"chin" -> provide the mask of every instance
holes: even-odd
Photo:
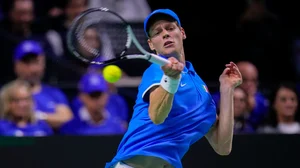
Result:
[[[168,52],[166,52],[162,54],[164,56],[169,58],[170,57],[174,57],[178,59],[179,57],[179,56],[176,51],[172,50],[174,51]]]

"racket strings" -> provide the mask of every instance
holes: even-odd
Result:
[[[71,37],[72,38],[71,42],[74,47],[79,54],[75,55],[78,57],[82,57],[81,60],[88,62],[95,61],[96,58],[101,57],[101,61],[103,61],[114,58],[115,56],[119,56],[122,52],[127,43],[128,39],[127,31],[126,26],[117,16],[108,12],[95,11],[86,14],[80,17],[72,28],[73,28]]]

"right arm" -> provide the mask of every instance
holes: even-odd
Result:
[[[164,122],[164,121],[168,116],[172,107],[174,96],[175,95],[168,92],[161,86],[156,87],[150,90],[151,91],[150,96],[150,103],[148,111],[149,111],[149,116],[151,120],[152,120],[154,124],[160,124]]]
[[[161,80],[161,82],[159,86],[154,86],[154,87],[150,89],[149,102],[149,106],[148,110],[150,119],[151,119],[154,124],[162,124],[168,116],[171,110],[173,104],[174,94],[176,93],[181,77],[181,72],[185,66],[173,57],[170,57],[168,60],[172,63],[162,66],[162,70],[164,71],[164,74]]]
[[[70,108],[67,105],[63,104],[59,104],[57,105],[56,106],[55,111],[54,113],[40,112],[37,113],[37,118],[43,120],[44,120],[53,128],[59,128],[59,127],[73,118],[73,115]]]

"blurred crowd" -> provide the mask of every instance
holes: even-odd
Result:
[[[0,95],[0,136],[40,136],[63,135],[122,135],[126,130],[133,109],[124,96],[120,94],[116,85],[105,81],[102,75],[103,66],[91,66],[80,61],[69,53],[66,44],[66,34],[73,19],[81,12],[91,7],[105,6],[117,12],[130,22],[143,23],[143,19],[152,11],[146,0],[54,0],[50,1],[32,0],[0,0],[0,42],[2,59],[0,65],[2,69],[0,81],[1,86]],[[283,81],[273,86],[269,86],[270,93],[266,94],[260,89],[259,70],[262,66],[260,59],[264,52],[269,50],[264,48],[277,46],[276,35],[266,34],[268,41],[259,40],[262,44],[256,43],[250,44],[248,38],[256,38],[247,32],[247,28],[257,28],[256,34],[261,33],[265,35],[262,27],[253,27],[254,23],[272,23],[266,25],[275,27],[271,30],[276,31],[276,17],[266,10],[260,0],[249,1],[249,7],[241,18],[237,30],[241,32],[241,51],[248,51],[243,53],[244,57],[236,62],[243,76],[243,84],[235,90],[234,95],[235,123],[234,130],[236,134],[274,133],[285,134],[300,134],[300,121],[298,108],[299,98],[299,89],[294,81]],[[91,27],[85,33],[85,40],[92,45],[100,46],[106,50],[104,57],[114,57],[114,48],[110,46],[109,39],[98,34],[95,28]],[[70,81],[76,84],[76,94],[70,95],[52,83]],[[220,93],[213,91],[212,96],[218,107],[219,105]],[[295,61],[300,58],[295,54]],[[267,73],[272,74],[271,67]]]

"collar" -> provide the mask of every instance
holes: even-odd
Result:
[[[191,62],[187,61],[185,62],[185,66],[183,70],[183,73],[189,73],[196,74],[195,70]]]

